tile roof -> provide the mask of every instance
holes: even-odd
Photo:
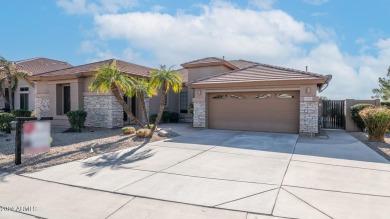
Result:
[[[232,60],[228,61],[228,62],[235,66],[239,69],[241,69],[253,66],[258,64],[260,63],[244,60]]]
[[[87,73],[95,71],[100,67],[104,65],[110,64],[114,59],[108,59],[110,60],[105,60],[97,62],[72,67],[60,70],[48,72],[37,75],[35,76],[44,77],[53,77],[57,76],[76,75],[83,73]],[[150,71],[153,69],[148,67],[147,67],[127,62],[120,60],[116,60],[117,68],[122,71],[126,73],[142,76],[148,76]]]
[[[204,64],[218,62],[225,62],[226,60],[220,58],[214,57],[207,57],[205,58],[199,59],[184,63],[181,65],[189,65]]]
[[[224,83],[245,82],[268,81],[289,80],[314,80],[318,79],[326,81],[326,80],[330,80],[331,76],[324,76],[319,74],[292,69],[275,66],[260,63],[244,68],[227,72],[221,74],[208,77],[198,80],[192,83],[193,85],[206,84]]]
[[[22,60],[16,62],[17,69],[26,71],[28,72],[32,75],[40,74],[46,72],[58,70],[66,68],[73,67],[69,63],[61,61],[45,58],[34,58],[32,59]]]

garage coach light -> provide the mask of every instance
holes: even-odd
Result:
[[[311,88],[309,87],[306,88],[306,93],[309,94],[311,93]]]

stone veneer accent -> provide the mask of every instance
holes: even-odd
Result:
[[[88,114],[86,119],[85,126],[98,127],[108,128],[121,127],[123,126],[123,110],[121,106],[117,101],[114,96],[102,95],[97,95],[95,96],[84,96],[84,109]]]
[[[49,97],[36,97],[35,100],[35,113],[37,118],[46,117],[52,116],[50,114],[50,101]]]
[[[193,120],[193,127],[206,127],[206,106],[205,101],[194,101],[194,105]]]
[[[313,133],[314,134],[318,133],[318,110],[319,104],[318,106],[318,101],[301,101],[300,104],[300,127],[299,129],[301,134],[305,135],[306,134],[310,135],[309,134]]]

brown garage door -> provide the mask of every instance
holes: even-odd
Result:
[[[216,129],[242,130],[272,132],[298,133],[299,129],[299,91],[282,91],[278,92],[240,92],[218,93],[210,93],[208,96],[208,127]]]

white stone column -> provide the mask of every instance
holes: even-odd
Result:
[[[310,101],[306,101],[301,99],[300,104],[300,126],[299,131],[301,135],[306,135],[317,134],[318,132],[318,115],[319,103],[317,99],[313,98],[314,99]]]
[[[49,97],[36,97],[35,100],[35,113],[37,118],[46,117],[50,116],[50,101]]]
[[[200,99],[194,98],[193,101],[194,108],[193,117],[193,127],[198,127],[205,128],[206,126],[206,102],[204,99]]]

